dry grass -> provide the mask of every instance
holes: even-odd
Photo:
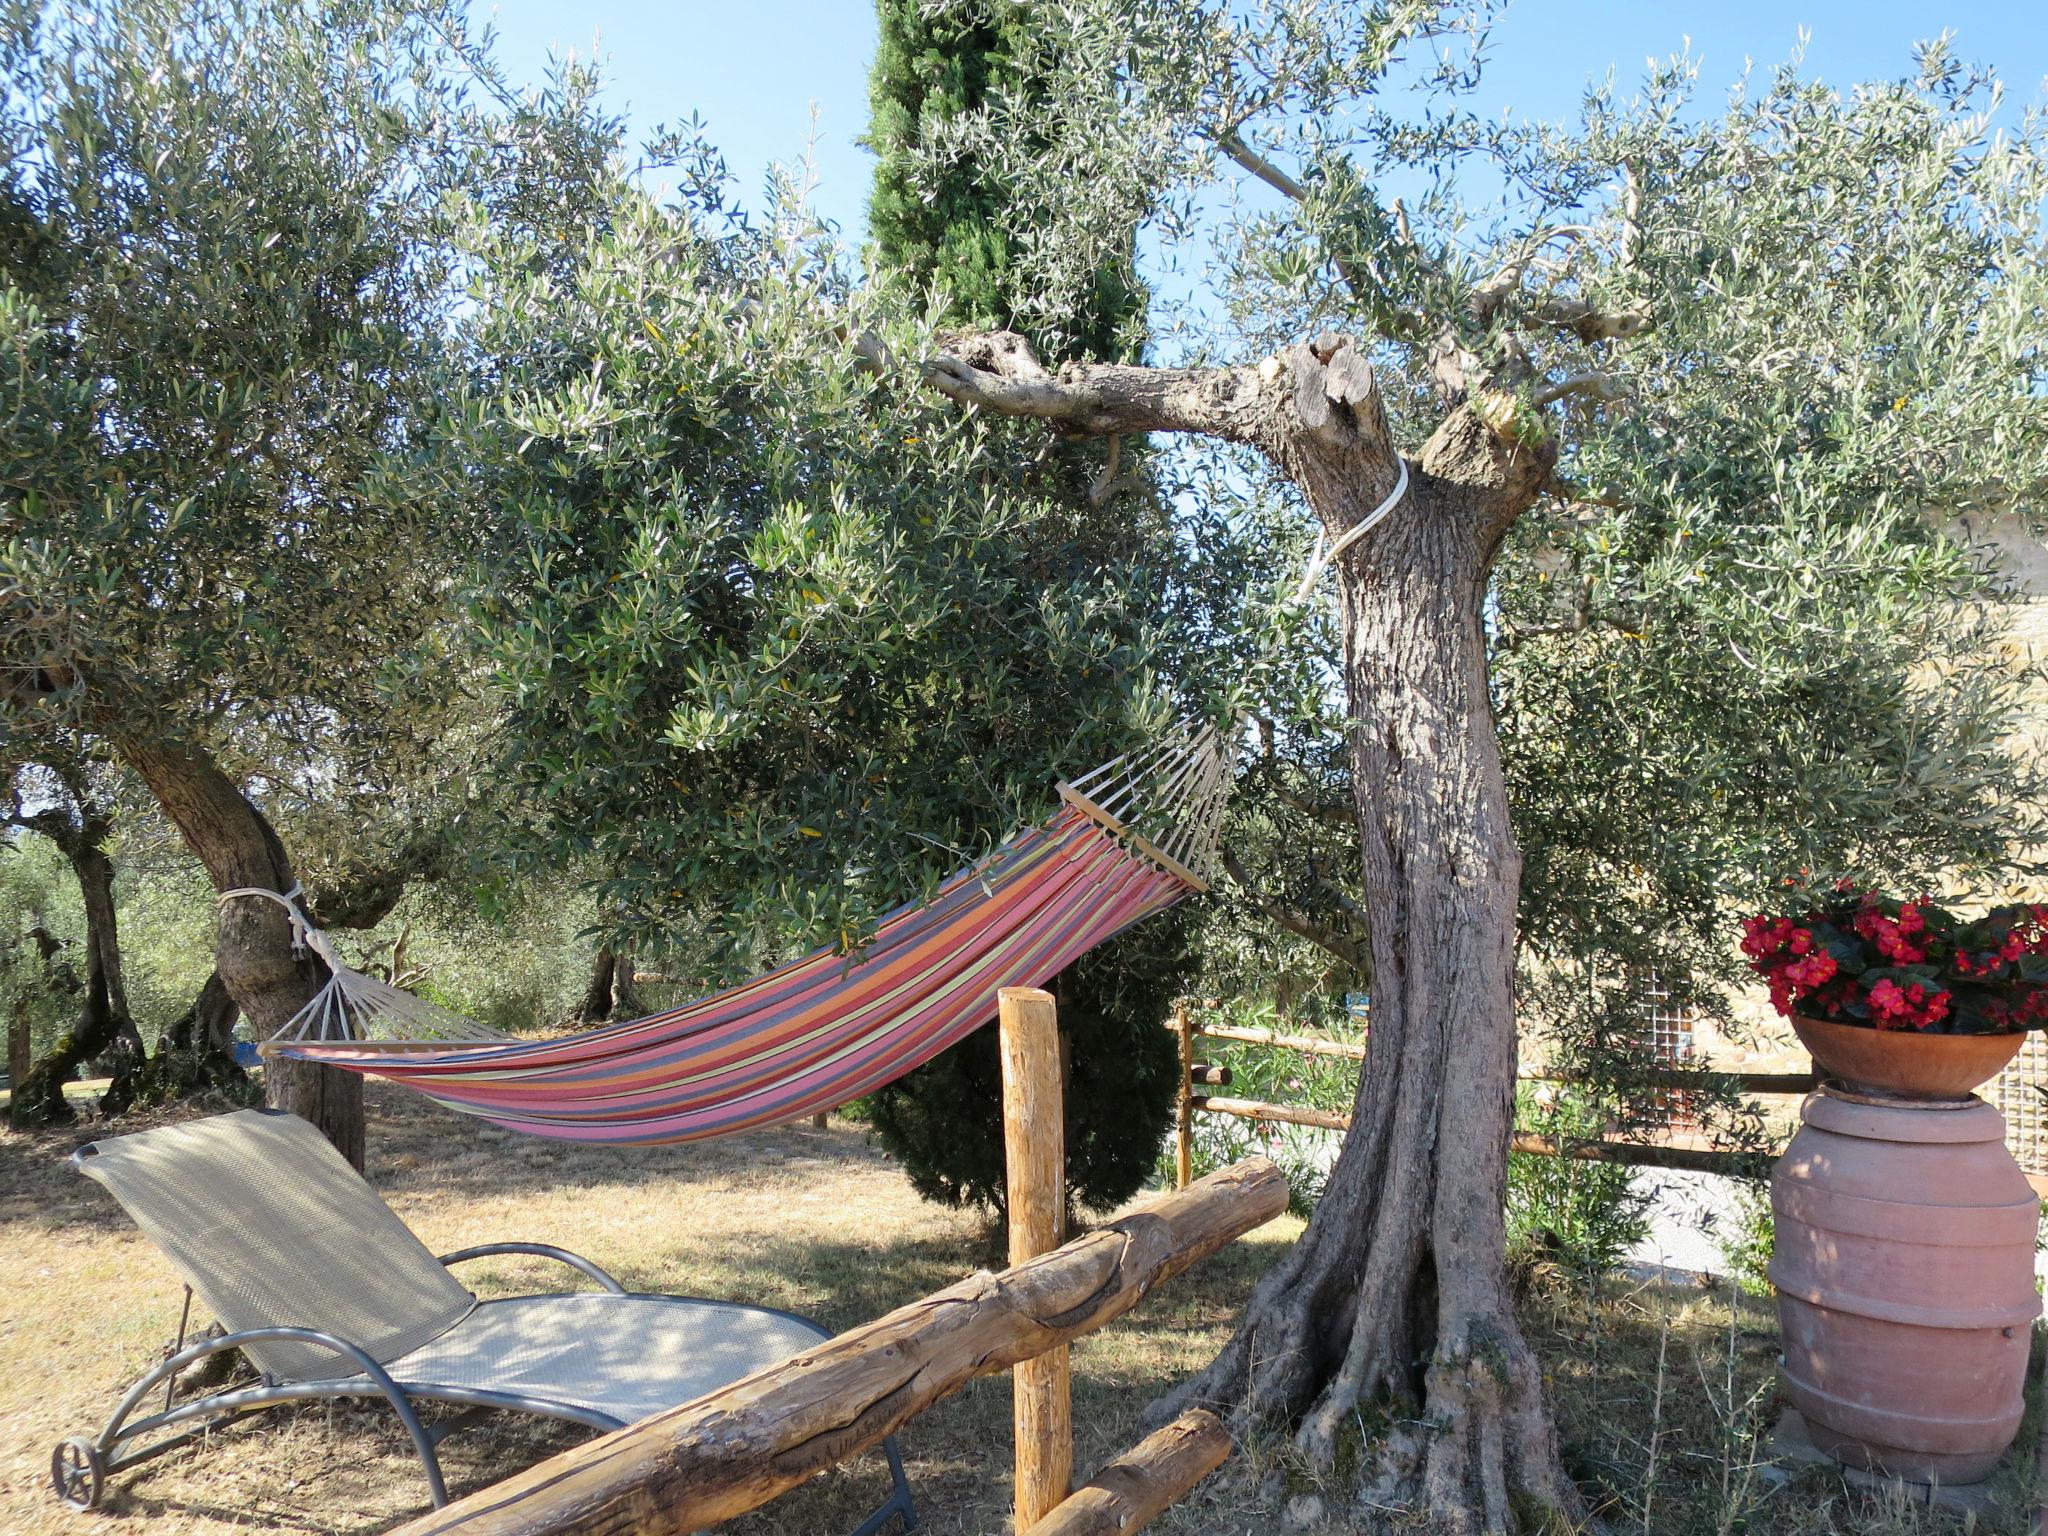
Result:
[[[1785,1404],[1775,1388],[1779,1336],[1770,1304],[1719,1290],[1611,1282],[1596,1296],[1569,1290],[1531,1299],[1523,1308],[1523,1323],[1545,1363],[1569,1467],[1611,1531],[1704,1536],[1942,1536],[2028,1536],[2037,1497],[2032,1452],[2040,1432],[2031,1371],[2029,1414],[2008,1462],[1985,1487],[1999,1507],[1984,1517],[1961,1517],[1915,1504],[1898,1490],[1870,1493],[1819,1467],[1771,1464],[1769,1441]]]
[[[468,1123],[372,1085],[371,1180],[435,1250],[516,1236],[586,1251],[633,1288],[724,1296],[788,1308],[840,1328],[874,1316],[1000,1258],[998,1243],[974,1219],[925,1206],[854,1124],[794,1127],[690,1147],[604,1153],[518,1138]],[[58,1436],[95,1429],[117,1394],[175,1333],[180,1290],[169,1269],[102,1192],[63,1163],[90,1129],[0,1141],[0,1532],[134,1536],[258,1529],[337,1534],[385,1530],[424,1506],[424,1484],[389,1415],[366,1407],[299,1409],[233,1428],[120,1479],[102,1515],[64,1513],[46,1493],[46,1455]],[[1958,1522],[1853,1494],[1818,1470],[1774,1485],[1756,1465],[1776,1409],[1769,1382],[1776,1347],[1768,1311],[1704,1295],[1649,1289],[1533,1298],[1526,1314],[1532,1338],[1548,1361],[1573,1470],[1601,1500],[1608,1529],[1687,1536],[1904,1536],[1964,1530]],[[1083,1471],[1135,1440],[1142,1407],[1220,1347],[1256,1276],[1300,1230],[1290,1218],[1263,1229],[1074,1350],[1076,1461]],[[911,1424],[902,1438],[925,1528],[942,1534],[1003,1531],[1009,1499],[1008,1385],[981,1381]],[[1372,1528],[1282,1455],[1258,1445],[1153,1528],[1165,1532],[1278,1532],[1277,1503],[1319,1491],[1330,1514],[1316,1529]],[[879,1457],[866,1457],[729,1528],[750,1536],[848,1531],[887,1491]],[[585,1432],[502,1414],[454,1435],[442,1449],[452,1490],[473,1490],[574,1442]],[[487,1295],[560,1283],[550,1266],[500,1259],[466,1267],[465,1280]],[[2027,1524],[2018,1513],[1976,1525],[1987,1536],[2019,1535]],[[2001,1486],[2013,1510],[2031,1495],[2030,1468]]]
[[[843,1329],[952,1282],[975,1266],[1001,1263],[1000,1244],[973,1218],[927,1206],[854,1124],[792,1127],[687,1147],[602,1152],[524,1138],[462,1121],[372,1084],[369,1177],[434,1251],[513,1237],[554,1243],[591,1255],[631,1288],[719,1296],[786,1308]],[[104,1193],[63,1161],[93,1131],[29,1137],[0,1134],[0,1449],[0,1531],[136,1536],[258,1528],[337,1533],[382,1531],[425,1504],[424,1486],[401,1431],[377,1409],[314,1407],[271,1415],[119,1478],[102,1518],[63,1512],[47,1494],[47,1454],[59,1436],[97,1429],[119,1392],[175,1334],[182,1291],[170,1269]],[[1153,1396],[1219,1348],[1254,1279],[1300,1228],[1284,1219],[1168,1287],[1130,1319],[1075,1348],[1076,1460],[1086,1468],[1135,1440],[1137,1415]],[[901,1435],[920,1514],[933,1532],[998,1531],[1009,1501],[1008,1383],[987,1379],[917,1420]],[[850,1530],[888,1491],[880,1457],[871,1455],[731,1528],[757,1536]],[[502,1414],[452,1436],[441,1451],[452,1492],[480,1488],[588,1433]],[[559,1286],[559,1268],[514,1258],[465,1265],[463,1280],[485,1295]]]

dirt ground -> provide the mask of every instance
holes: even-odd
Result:
[[[513,1137],[372,1084],[369,1178],[435,1252],[498,1239],[549,1241],[590,1255],[633,1289],[722,1296],[787,1308],[842,1329],[1000,1261],[1000,1243],[974,1218],[925,1205],[855,1123],[792,1127],[688,1147],[607,1151]],[[171,1270],[97,1186],[74,1173],[64,1159],[97,1131],[87,1124],[32,1138],[0,1132],[0,1533],[147,1536],[257,1529],[341,1535],[385,1531],[426,1506],[425,1489],[402,1432],[379,1408],[310,1406],[236,1426],[117,1479],[103,1511],[82,1516],[62,1510],[48,1494],[48,1452],[60,1436],[96,1430],[118,1394],[174,1337],[182,1291]],[[1970,1525],[1853,1491],[1823,1471],[1785,1477],[1767,1465],[1776,1345],[1768,1309],[1703,1292],[1614,1284],[1593,1295],[1556,1286],[1531,1290],[1524,1321],[1547,1362],[1569,1463],[1611,1530],[1765,1536],[2027,1530],[2033,1471],[2022,1456],[1995,1486],[2003,1507]],[[1135,1440],[1144,1405],[1214,1355],[1256,1279],[1300,1230],[1285,1217],[1164,1288],[1134,1313],[1074,1348],[1076,1464],[1081,1474]],[[977,1383],[910,1424],[901,1437],[924,1528],[940,1534],[1004,1531],[1010,1499],[1009,1384],[998,1377]],[[1255,1443],[1152,1529],[1188,1534],[1382,1528],[1387,1517],[1317,1485],[1281,1451]],[[848,1532],[888,1491],[881,1458],[870,1455],[727,1527],[745,1535]],[[441,1450],[453,1494],[484,1486],[587,1435],[575,1428],[498,1414],[451,1436]],[[484,1296],[560,1286],[559,1268],[514,1258],[466,1265],[463,1279]]]

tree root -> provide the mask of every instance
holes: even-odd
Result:
[[[1300,1259],[1274,1270],[1247,1312],[1246,1323],[1207,1370],[1154,1405],[1146,1417],[1159,1418],[1197,1401],[1221,1408],[1241,1434],[1258,1424],[1294,1423],[1293,1445],[1313,1473],[1326,1476],[1338,1467],[1354,1435],[1367,1440],[1350,1480],[1359,1517],[1422,1516],[1447,1536],[1547,1536],[1578,1528],[1584,1510],[1578,1492],[1563,1474],[1537,1361],[1510,1321],[1484,1316],[1455,1320],[1415,1381],[1403,1381],[1391,1343],[1401,1321],[1387,1312],[1360,1311],[1340,1361],[1318,1354],[1314,1346],[1315,1288],[1305,1276],[1315,1266]]]

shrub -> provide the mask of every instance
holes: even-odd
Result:
[[[1548,1267],[1589,1284],[1620,1264],[1629,1249],[1646,1236],[1652,1196],[1636,1184],[1626,1166],[1569,1157],[1519,1153],[1510,1155],[1507,1215],[1510,1264],[1524,1274]],[[1566,1138],[1598,1135],[1605,1121],[1595,1100],[1571,1092],[1541,1091],[1522,1094],[1517,1119],[1523,1129]]]
[[[1150,919],[1142,929],[1099,947],[1067,971],[1055,985],[1066,1064],[1065,1115],[1068,1195],[1072,1205],[1099,1211],[1111,1209],[1138,1191],[1154,1166],[1177,1096],[1178,1051],[1165,1025],[1174,1000],[1189,977],[1191,918],[1182,909]],[[883,1146],[899,1160],[921,1196],[951,1206],[975,1205],[999,1214],[1007,1207],[997,1031],[985,1027],[920,1069],[867,1099],[869,1118]]]

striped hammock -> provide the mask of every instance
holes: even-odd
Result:
[[[1115,761],[1060,789],[1062,810],[948,879],[930,902],[890,913],[856,961],[827,948],[725,991],[649,1017],[551,1040],[480,1044],[473,1037],[393,1040],[367,1039],[378,1016],[356,976],[338,980],[264,1047],[265,1052],[390,1079],[454,1109],[520,1132],[564,1140],[625,1145],[698,1140],[791,1121],[849,1102],[901,1077],[994,1018],[1000,988],[1043,984],[1097,944],[1205,887],[1229,776],[1229,745],[1212,727],[1188,739]],[[413,999],[399,1022],[418,1025],[425,1009]]]

